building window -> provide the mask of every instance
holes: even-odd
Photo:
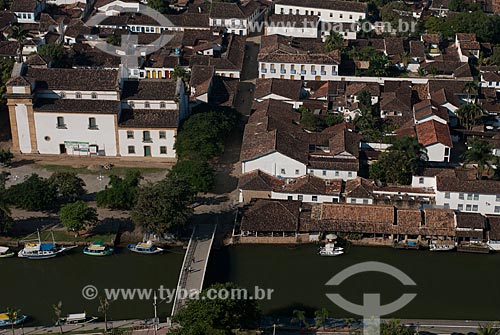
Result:
[[[143,131],[143,142],[152,142],[151,135],[150,136],[150,131]]]
[[[90,117],[89,120],[88,128],[92,130],[94,130],[98,129],[96,122],[96,121],[95,117]]]
[[[167,147],[165,146],[160,146],[160,154],[167,154]]]
[[[332,198],[332,202],[334,203],[338,203],[339,201],[339,199],[337,198]]]
[[[476,211],[477,213],[478,209],[478,205],[473,205],[472,210],[472,211]]]
[[[341,12],[339,15],[339,18],[343,19],[341,18],[343,18],[343,14]]]
[[[164,102],[160,102],[160,107],[161,109],[165,109],[166,107],[166,103]]]
[[[81,99],[82,98],[82,94],[80,92],[76,92],[75,94],[75,98],[77,99]]]
[[[127,139],[134,139],[134,132],[130,130],[128,131],[127,132]]]
[[[500,206],[495,206],[494,211],[496,213],[500,213]]]
[[[460,200],[464,200],[464,194],[463,193],[459,193],[459,198]]]
[[[335,171],[335,177],[339,177],[339,171]]]
[[[369,203],[368,199],[363,199],[363,204],[368,204]]]
[[[445,209],[449,209],[450,207],[449,203],[444,203],[444,207]]]
[[[128,154],[135,154],[135,146],[128,146]]]
[[[298,195],[298,200],[301,201],[303,200],[303,195]]]
[[[144,105],[145,108],[149,109],[150,107],[150,103],[149,102],[145,102]]]
[[[91,94],[91,98],[93,99],[97,99],[98,97],[97,93],[93,92]]]
[[[65,98],[66,96],[65,92],[60,92],[59,94],[60,98]]]
[[[467,194],[467,200],[472,200],[472,194]]]
[[[299,175],[300,174],[300,170],[298,169],[296,169],[295,172],[296,175]]]
[[[477,201],[478,199],[479,201],[479,194],[474,194],[473,196],[473,200]]]
[[[449,192],[445,192],[444,198],[446,199],[450,199],[450,193]]]
[[[317,202],[318,200],[318,196],[312,196],[312,200],[313,202]]]
[[[461,211],[463,211],[464,206],[462,205],[464,204],[459,204],[458,206],[458,210]]]
[[[286,173],[285,169],[282,168],[281,170],[281,174],[285,174]]]
[[[496,202],[500,202],[500,195],[496,195]]]
[[[57,128],[64,129],[66,129],[66,125],[64,121],[64,117],[57,117]]]
[[[425,178],[421,177],[419,179],[419,184],[423,184],[424,183],[424,179]]]
[[[135,105],[134,101],[130,101],[129,104],[130,107],[133,108],[135,107]]]
[[[327,175],[327,171],[325,170],[323,170],[322,173],[323,176],[326,176]]]
[[[350,203],[356,203],[356,199],[355,198],[351,198],[350,201]]]
[[[353,175],[353,173],[352,172],[348,172],[348,177],[352,177]]]
[[[467,204],[466,207],[466,211],[471,211],[472,206],[469,204]]]

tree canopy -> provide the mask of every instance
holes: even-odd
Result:
[[[16,206],[20,208],[32,211],[48,210],[55,207],[57,203],[57,191],[55,187],[45,179],[36,174],[32,174],[21,183],[11,186],[7,191],[9,200]]]
[[[85,202],[81,201],[78,201],[62,206],[60,210],[59,215],[62,225],[70,231],[77,233],[82,230],[92,226],[98,221],[97,209],[88,206]]]
[[[476,104],[464,104],[459,107],[455,112],[460,123],[463,127],[467,129],[471,129],[482,116],[483,114],[482,108]]]
[[[183,229],[193,211],[192,205],[196,191],[191,187],[189,182],[176,176],[168,175],[165,179],[154,184],[147,185],[141,188],[138,194],[137,201],[131,214],[133,222],[141,226],[147,232],[159,234],[166,233],[176,233]]]
[[[216,284],[202,291],[200,299],[190,299],[186,306],[180,310],[178,314],[174,317],[174,321],[179,323],[181,327],[173,332],[177,335],[201,335],[214,334],[227,335],[232,334],[232,329],[247,329],[253,326],[261,318],[261,313],[255,300],[247,299],[209,299],[208,292],[217,292],[223,290],[229,291],[239,289],[238,286],[231,283]]]
[[[128,170],[124,178],[111,174],[109,183],[104,190],[97,193],[97,203],[98,207],[106,207],[114,209],[120,209],[125,210],[132,209],[136,201],[141,176],[139,171],[135,170]]]
[[[79,199],[86,193],[84,181],[74,173],[70,172],[56,172],[49,177],[48,181],[52,186],[56,188],[58,196],[61,202],[71,202],[75,201]]]
[[[344,40],[343,36],[339,33],[334,31],[330,31],[330,33],[327,37],[324,43],[326,52],[330,52],[336,50],[343,50],[344,48]]]
[[[391,147],[381,154],[376,162],[370,166],[370,177],[383,183],[407,185],[411,183],[412,176],[421,168],[428,159],[425,148],[419,144],[417,139],[414,137],[403,137],[396,140]]]
[[[492,164],[496,157],[492,154],[493,147],[490,143],[480,140],[472,140],[470,143],[470,148],[463,154],[462,158],[465,163],[472,163],[477,164],[478,176],[480,179],[482,176],[484,171],[490,169]]]
[[[177,162],[169,173],[170,177],[175,179],[179,179],[186,180],[190,185],[196,192],[209,192],[212,188],[215,182],[215,174],[214,170],[210,164],[206,161],[194,159],[188,159],[184,160],[181,160]]]

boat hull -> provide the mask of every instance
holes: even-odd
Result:
[[[138,249],[136,244],[129,244],[127,247],[127,249],[131,251],[136,253],[141,254],[149,255],[162,253],[164,250],[165,249],[155,247],[154,249],[150,250]]]
[[[85,255],[94,256],[99,256],[97,257],[104,256],[108,256],[112,254],[113,254],[114,250],[115,249],[111,248],[101,252],[96,252],[88,251],[90,250],[86,247],[85,247],[83,252]]]
[[[0,258],[9,258],[14,256],[15,254],[15,252],[11,252],[6,254],[2,254],[1,253]]]
[[[25,315],[21,315],[17,317],[16,318],[12,323],[10,320],[0,320],[0,327],[12,326],[13,325],[18,325],[24,322],[25,322],[28,317]]]

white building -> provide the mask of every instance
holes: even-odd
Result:
[[[449,162],[450,159],[451,149],[453,145],[448,125],[432,119],[431,120],[416,124],[416,132],[419,143],[424,146],[427,151],[428,160],[432,162]]]
[[[366,18],[367,11],[367,7],[366,3],[350,1],[324,0],[280,0],[275,5],[275,14],[317,16],[321,22],[348,23],[356,23]]]
[[[303,38],[316,38],[320,37],[319,26],[319,20],[317,16],[290,15],[284,14],[276,14],[268,17],[268,23],[266,26],[265,35],[278,35]]]
[[[36,23],[36,20],[39,16],[41,12],[45,9],[46,5],[46,0],[16,0],[12,2],[10,10],[17,16],[17,23]]]
[[[23,68],[20,64],[16,64],[12,78],[9,82],[7,92],[13,147],[14,152],[58,155],[63,154],[83,156],[134,156],[176,158],[174,145],[179,123],[187,114],[187,102],[182,81],[146,81],[121,83],[118,70],[76,69],[36,68]]]
[[[210,27],[215,28],[224,28],[226,32],[238,35],[247,35],[254,30],[253,24],[259,19],[265,8],[259,1],[254,0],[252,1],[247,1],[235,3],[233,2],[216,2],[212,3],[209,17]]]

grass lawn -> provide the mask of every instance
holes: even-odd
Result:
[[[94,234],[90,234],[80,235],[75,237],[74,233],[69,233],[65,230],[61,230],[57,229],[52,231],[56,242],[92,242],[96,240],[101,240],[106,243],[110,243],[114,240],[116,233],[107,233],[101,232]],[[40,234],[42,241],[51,241],[52,237],[49,231],[41,231]],[[32,234],[25,236],[21,237],[17,240],[29,240],[36,239],[36,234]]]
[[[70,166],[50,164],[36,164],[35,167],[40,169],[44,169],[51,172],[72,172],[78,174],[96,174],[111,175],[111,174],[118,175],[124,175],[129,170],[137,170],[141,172],[141,174],[167,172],[167,169],[161,168],[144,168],[118,167],[114,167],[110,170],[91,170],[84,167],[78,167],[80,168]]]

